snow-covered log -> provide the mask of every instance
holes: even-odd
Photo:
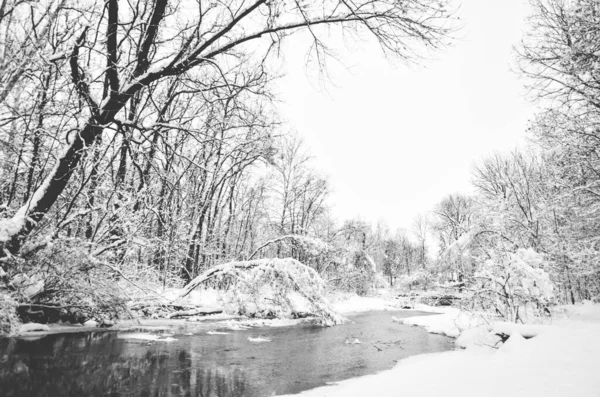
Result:
[[[186,310],[182,310],[171,313],[167,315],[167,318],[172,318],[185,317],[201,315],[203,316],[205,315],[218,314],[224,311],[220,308],[195,308],[197,309]]]
[[[493,333],[499,336],[507,338],[514,333],[520,334],[523,338],[528,339],[532,338],[537,336],[549,328],[547,325],[530,325],[520,324],[505,322],[498,322],[494,324],[492,333]]]
[[[324,296],[325,290],[325,284],[323,280],[315,270],[291,258],[280,259],[274,258],[237,262],[232,262],[217,266],[198,276],[189,283],[177,299],[187,296],[191,291],[210,280],[224,281],[250,295],[256,295],[260,293],[260,286],[268,286],[274,295],[284,304],[289,303],[289,294],[293,292],[298,294],[309,303],[311,311],[322,325],[330,326],[342,323],[344,319],[332,310]]]

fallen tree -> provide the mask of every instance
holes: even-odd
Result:
[[[187,310],[182,310],[171,313],[166,316],[170,319],[173,318],[185,317],[196,316],[203,316],[215,314],[219,314],[223,312],[223,310],[219,308],[197,308],[193,309]]]
[[[274,258],[237,262],[232,262],[217,266],[201,274],[184,287],[183,291],[177,299],[184,298],[201,285],[211,284],[227,292],[230,302],[240,314],[246,314],[251,306],[253,314],[260,312],[264,314],[275,311],[280,315],[284,313],[293,314],[295,308],[289,296],[293,293],[300,295],[308,305],[308,310],[317,320],[321,325],[330,326],[342,323],[344,319],[332,310],[324,297],[325,289],[325,283],[316,271],[294,259],[290,258],[281,259]]]

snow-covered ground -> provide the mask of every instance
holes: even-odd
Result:
[[[345,314],[362,312],[376,310],[397,310],[400,308],[392,301],[386,299],[371,297],[362,297],[352,294],[333,297],[334,302],[332,304],[333,309],[340,314]]]
[[[496,325],[496,331],[512,334],[507,342],[495,348],[490,347],[499,339],[488,331],[493,325],[476,319],[455,309],[445,309],[439,316],[415,317],[396,321],[425,327],[428,331],[455,336],[462,332],[456,342],[467,348],[449,352],[416,356],[401,361],[393,369],[381,373],[348,380],[337,384],[307,391],[300,395],[309,397],[396,396],[467,396],[588,397],[600,397],[600,370],[597,362],[600,357],[600,305],[586,304],[565,308],[549,326],[520,327],[503,323]],[[526,340],[521,334],[535,337]],[[367,305],[369,301],[359,304],[356,297],[358,306]]]

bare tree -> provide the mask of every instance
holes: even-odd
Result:
[[[44,180],[12,218],[0,221],[0,237],[7,252],[18,253],[23,241],[55,204],[91,147],[115,129],[126,137],[139,119],[137,108],[141,102],[159,100],[155,93],[172,77],[192,74],[200,86],[211,79],[227,89],[235,90],[237,77],[245,70],[260,69],[274,48],[287,36],[301,30],[308,30],[314,39],[313,53],[321,59],[327,51],[321,27],[333,26],[372,33],[385,51],[404,59],[414,59],[420,46],[435,48],[442,46],[452,28],[449,18],[451,14],[446,1],[414,0],[403,2],[384,0],[352,2],[299,2],[235,1],[231,3],[215,3],[208,8],[204,2],[188,3],[171,3],[165,0],[129,2],[109,0],[104,4],[82,1],[79,7],[61,7],[61,3],[51,9],[54,20],[77,21],[62,26],[74,39],[68,44],[61,44],[50,59],[59,68],[68,70],[73,90],[77,94],[78,114],[68,122],[68,143],[46,175]],[[128,153],[128,138],[124,138],[121,153]],[[59,136],[66,130],[56,130],[54,135]],[[19,68],[11,75],[19,76]],[[11,88],[10,78],[5,90]]]
[[[492,222],[496,225],[502,224],[503,233],[510,235],[513,242],[518,242],[523,247],[530,247],[537,249],[541,245],[543,222],[543,209],[545,202],[547,173],[545,171],[546,166],[541,158],[531,153],[527,154],[519,151],[515,151],[506,156],[496,154],[487,158],[479,165],[475,167],[473,183],[478,189],[484,199],[488,199],[486,207],[489,209],[488,218],[492,218],[495,214],[494,208],[499,206],[497,219]],[[492,200],[496,200],[494,205]]]
[[[4,102],[17,85],[24,75],[32,67],[31,62],[39,62],[52,57],[52,47],[49,43],[49,38],[56,26],[56,20],[65,7],[67,0],[61,0],[46,2],[33,2],[21,0],[3,0],[0,4],[0,56],[0,103]]]
[[[416,238],[418,243],[419,259],[419,263],[422,268],[425,268],[427,265],[427,256],[428,250],[427,243],[431,230],[431,222],[427,214],[418,214],[413,223],[413,232]]]

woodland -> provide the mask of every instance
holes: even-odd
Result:
[[[600,298],[600,131],[600,5],[594,0],[530,0],[533,11],[521,44],[515,51],[517,68],[539,110],[528,126],[529,148],[485,157],[473,170],[474,195],[454,194],[442,198],[428,214],[416,214],[412,229],[393,231],[383,222],[374,225],[359,219],[335,220],[328,198],[332,188],[326,176],[316,169],[303,138],[279,117],[276,98],[277,64],[289,35],[310,35],[306,67],[323,71],[331,54],[330,32],[376,40],[384,53],[407,64],[429,62],[427,55],[445,50],[461,29],[455,3],[444,0],[260,0],[256,1],[154,0],[0,0],[0,333],[14,333],[20,322],[82,322],[92,319],[109,324],[116,319],[131,317],[136,307],[165,307],[156,296],[169,287],[189,291],[205,281],[217,288],[258,295],[264,285],[285,307],[287,293],[297,291],[312,303],[313,313],[329,325],[338,321],[321,301],[332,290],[368,295],[384,287],[406,296],[452,296],[468,309],[488,311],[514,323],[549,314],[550,306]],[[257,317],[279,315],[276,309],[249,311],[238,302],[237,312]],[[300,315],[288,306],[286,314]]]

